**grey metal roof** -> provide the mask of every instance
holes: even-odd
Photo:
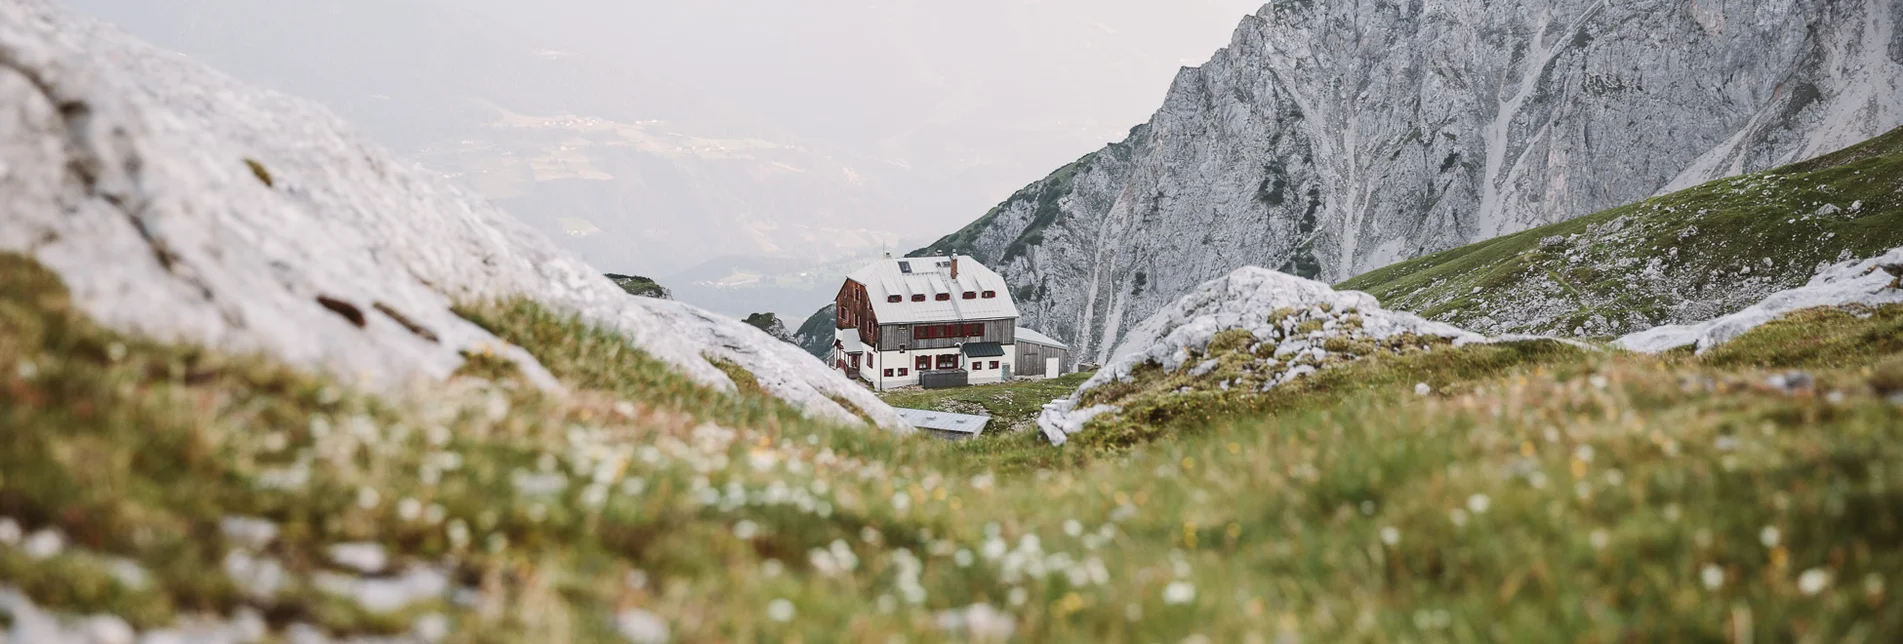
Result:
[[[1023,327],[1018,327],[1015,329],[1016,341],[1020,343],[1028,343],[1059,348],[1060,349],[1068,349],[1065,344],[1039,332]]]
[[[982,433],[991,417],[926,410],[895,408],[899,415],[910,425],[919,429],[926,429],[976,435]]]
[[[978,358],[1001,357],[1006,355],[1001,343],[993,342],[976,342],[963,344],[963,353],[970,357]]]
[[[953,280],[950,275],[951,257],[888,258],[880,259],[849,274],[848,278],[865,286],[875,314],[880,324],[904,324],[1005,319],[1019,317],[1019,311],[1012,299],[1008,284],[994,271],[968,256],[959,256],[959,277]],[[966,291],[975,292],[993,291],[996,297],[966,300],[961,296]],[[951,300],[939,301],[936,297],[940,293],[951,294]],[[925,302],[912,302],[912,295],[925,295]],[[888,302],[888,296],[900,296],[900,302]],[[910,272],[899,266],[903,262],[909,264]]]

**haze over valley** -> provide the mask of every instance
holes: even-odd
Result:
[[[1169,12],[1136,0],[981,0],[973,2],[623,2],[611,0],[344,0],[286,3],[239,0],[61,0],[65,4],[252,83],[320,101],[399,154],[471,187],[604,271],[669,278],[757,272],[759,264],[817,270],[841,260],[911,250],[967,223],[1029,180],[1115,139],[1148,116],[1179,66],[1201,63],[1259,3],[1249,0],[1171,2]],[[802,316],[832,297],[774,283],[723,286],[717,278],[677,285],[683,298],[741,317],[751,308]]]

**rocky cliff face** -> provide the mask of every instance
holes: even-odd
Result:
[[[1334,282],[1406,258],[1590,213],[1709,180],[1805,159],[1870,138],[1903,121],[1903,6],[1887,0],[1826,0],[1581,2],[1546,0],[1420,2],[1278,0],[1243,22],[1230,45],[1203,67],[1183,70],[1154,119],[1117,143],[1024,189],[981,220],[927,249],[965,251],[998,268],[1014,284],[1026,323],[1073,343],[1079,360],[1104,359],[1129,327],[1194,286],[1247,264]]]
[[[630,297],[602,274],[482,200],[369,144],[331,113],[306,101],[248,87],[186,59],[154,50],[110,28],[67,15],[39,0],[0,0],[0,251],[26,255],[61,275],[82,310],[108,327],[269,356],[373,386],[424,385],[451,375],[470,353],[501,352],[543,386],[557,386],[532,357],[453,313],[452,304],[522,297],[624,334],[635,345],[706,385],[732,390],[734,384],[712,361],[732,362],[752,372],[764,389],[818,416],[856,423],[856,417],[835,401],[848,401],[884,426],[904,427],[894,411],[809,356],[744,324],[672,301]]]

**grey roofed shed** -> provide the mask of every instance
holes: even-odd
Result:
[[[981,435],[989,421],[990,417],[926,410],[895,408],[899,415],[911,426],[936,437],[952,440],[964,440]]]
[[[1015,329],[1017,367],[1014,371],[1017,377],[1026,378],[1054,377],[1062,374],[1068,368],[1070,361],[1069,351],[1063,343],[1031,329],[1020,327]]]

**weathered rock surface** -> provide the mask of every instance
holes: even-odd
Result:
[[[837,303],[829,303],[807,318],[794,333],[797,344],[809,353],[825,361],[830,356],[835,336],[837,309]]]
[[[1898,46],[1903,5],[1889,0],[1768,0],[1757,2],[1470,0],[1435,2],[1277,0],[1243,22],[1230,45],[1203,67],[1183,70],[1154,119],[1129,137],[1026,188],[984,218],[928,249],[965,251],[999,270],[1015,286],[1025,323],[1069,341],[1079,361],[1103,360],[1133,325],[1197,285],[1245,265],[1259,265],[1333,282],[1400,260],[1598,211],[1730,175],[1761,170],[1839,149],[1903,124],[1903,46]]]
[[[1145,365],[1160,367],[1160,374],[1184,374],[1195,379],[1185,389],[1263,392],[1335,364],[1356,360],[1376,353],[1415,350],[1430,339],[1458,344],[1489,341],[1486,337],[1408,313],[1384,310],[1372,295],[1354,291],[1337,291],[1326,284],[1257,267],[1246,267],[1202,285],[1138,325],[1115,352],[1111,362],[1082,385],[1072,397],[1054,402],[1038,418],[1038,426],[1052,443],[1061,445],[1097,417],[1119,412],[1121,400],[1089,405],[1092,390],[1119,382],[1134,382]],[[1244,331],[1246,336],[1224,338],[1226,333]]]
[[[159,337],[266,354],[374,386],[426,383],[447,377],[463,363],[462,352],[486,347],[503,351],[545,386],[554,382],[529,356],[452,313],[451,303],[523,296],[625,334],[631,342],[699,382],[730,390],[734,385],[707,357],[729,360],[753,372],[766,390],[818,416],[857,423],[832,397],[849,401],[889,428],[904,427],[891,408],[800,351],[747,325],[674,302],[630,297],[601,274],[479,198],[395,159],[358,136],[332,114],[306,101],[250,88],[183,58],[154,50],[108,27],[67,15],[39,0],[0,0],[0,250],[27,254],[60,274],[86,312],[109,326]]]
[[[1802,287],[1779,292],[1742,311],[1696,324],[1664,326],[1625,336],[1616,341],[1617,346],[1630,350],[1651,353],[1658,353],[1692,345],[1701,353],[1738,337],[1757,327],[1799,310],[1829,306],[1877,306],[1903,304],[1903,247],[1878,257],[1841,263],[1827,268]]]

